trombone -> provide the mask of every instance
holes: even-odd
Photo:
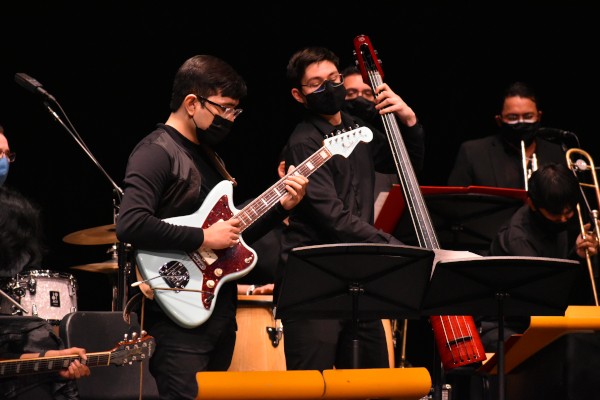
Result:
[[[533,153],[531,158],[528,158],[526,152],[526,148],[524,140],[521,140],[521,147],[522,165],[524,180],[524,187],[526,192],[528,189],[528,181],[531,176],[532,172],[536,171],[538,168],[538,164],[537,157],[535,153]],[[531,168],[528,167],[529,162],[531,162]]]
[[[588,211],[591,222],[592,228],[597,235],[600,231],[598,223],[598,207],[600,204],[600,191],[596,173],[596,168],[590,155],[584,150],[577,148],[572,148],[566,151],[566,159],[568,167],[573,171],[579,183],[582,194],[582,198]],[[595,304],[597,307],[599,305],[591,259],[587,249],[585,253]],[[585,238],[586,233],[580,205],[578,202],[577,208],[581,230],[581,234]],[[586,194],[585,188],[587,188],[588,195],[591,188],[594,191],[596,198],[595,208],[591,207]]]

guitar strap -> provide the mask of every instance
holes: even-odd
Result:
[[[223,161],[214,150],[204,144],[200,144],[203,150],[209,157],[217,169],[224,178],[232,182],[233,186],[237,186],[237,181],[231,175],[227,170]]]

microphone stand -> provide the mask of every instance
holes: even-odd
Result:
[[[73,138],[95,165],[107,179],[113,187],[113,223],[116,223],[121,200],[124,192],[115,182],[97,160],[84,142],[60,105],[52,96],[47,97],[54,102],[64,116],[68,125],[62,120],[57,112],[55,112],[46,99],[43,103],[53,117]],[[112,307],[113,311],[119,311],[124,310],[127,300],[128,289],[127,288],[127,279],[130,273],[131,265],[127,257],[129,246],[126,244],[117,243],[118,267],[117,285],[113,281],[112,296]]]
[[[58,114],[50,107],[48,101],[44,101],[44,105],[59,124],[61,124],[88,156],[97,167],[109,181],[119,196],[119,201],[122,196],[124,192],[114,181],[95,158],[91,152],[87,147],[79,135],[73,127],[71,123],[67,120],[72,127],[67,126],[62,120]],[[56,102],[62,113],[66,115],[58,103]]]

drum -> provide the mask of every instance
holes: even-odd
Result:
[[[26,316],[36,316],[46,320],[53,325],[59,325],[61,320],[66,314],[77,311],[77,284],[75,279],[72,275],[48,270],[30,270],[18,274],[14,283],[11,288],[12,295],[27,312],[22,314]]]
[[[273,314],[273,304],[271,295],[238,295],[238,307],[236,316],[238,327],[237,337],[233,356],[229,371],[286,371],[283,337],[283,332],[280,320],[275,320]]]

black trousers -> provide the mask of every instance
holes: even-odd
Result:
[[[347,320],[323,320],[287,319],[282,321],[284,333],[284,348],[287,370],[322,370],[335,368],[340,369],[350,369],[354,367],[354,351],[357,339],[358,343],[358,368],[388,368],[389,364],[387,345],[384,328],[381,320],[360,321],[356,335],[353,321]]]
[[[180,400],[187,399],[192,400],[196,398],[198,391],[196,373],[202,371],[225,371],[229,368],[232,358],[235,345],[236,331],[236,323],[235,319],[211,317],[204,323],[198,327],[190,329],[180,327],[165,316],[164,320],[152,324],[148,329],[148,333],[154,337],[156,342],[155,351],[150,360],[149,369],[155,379],[161,400],[174,399]]]

